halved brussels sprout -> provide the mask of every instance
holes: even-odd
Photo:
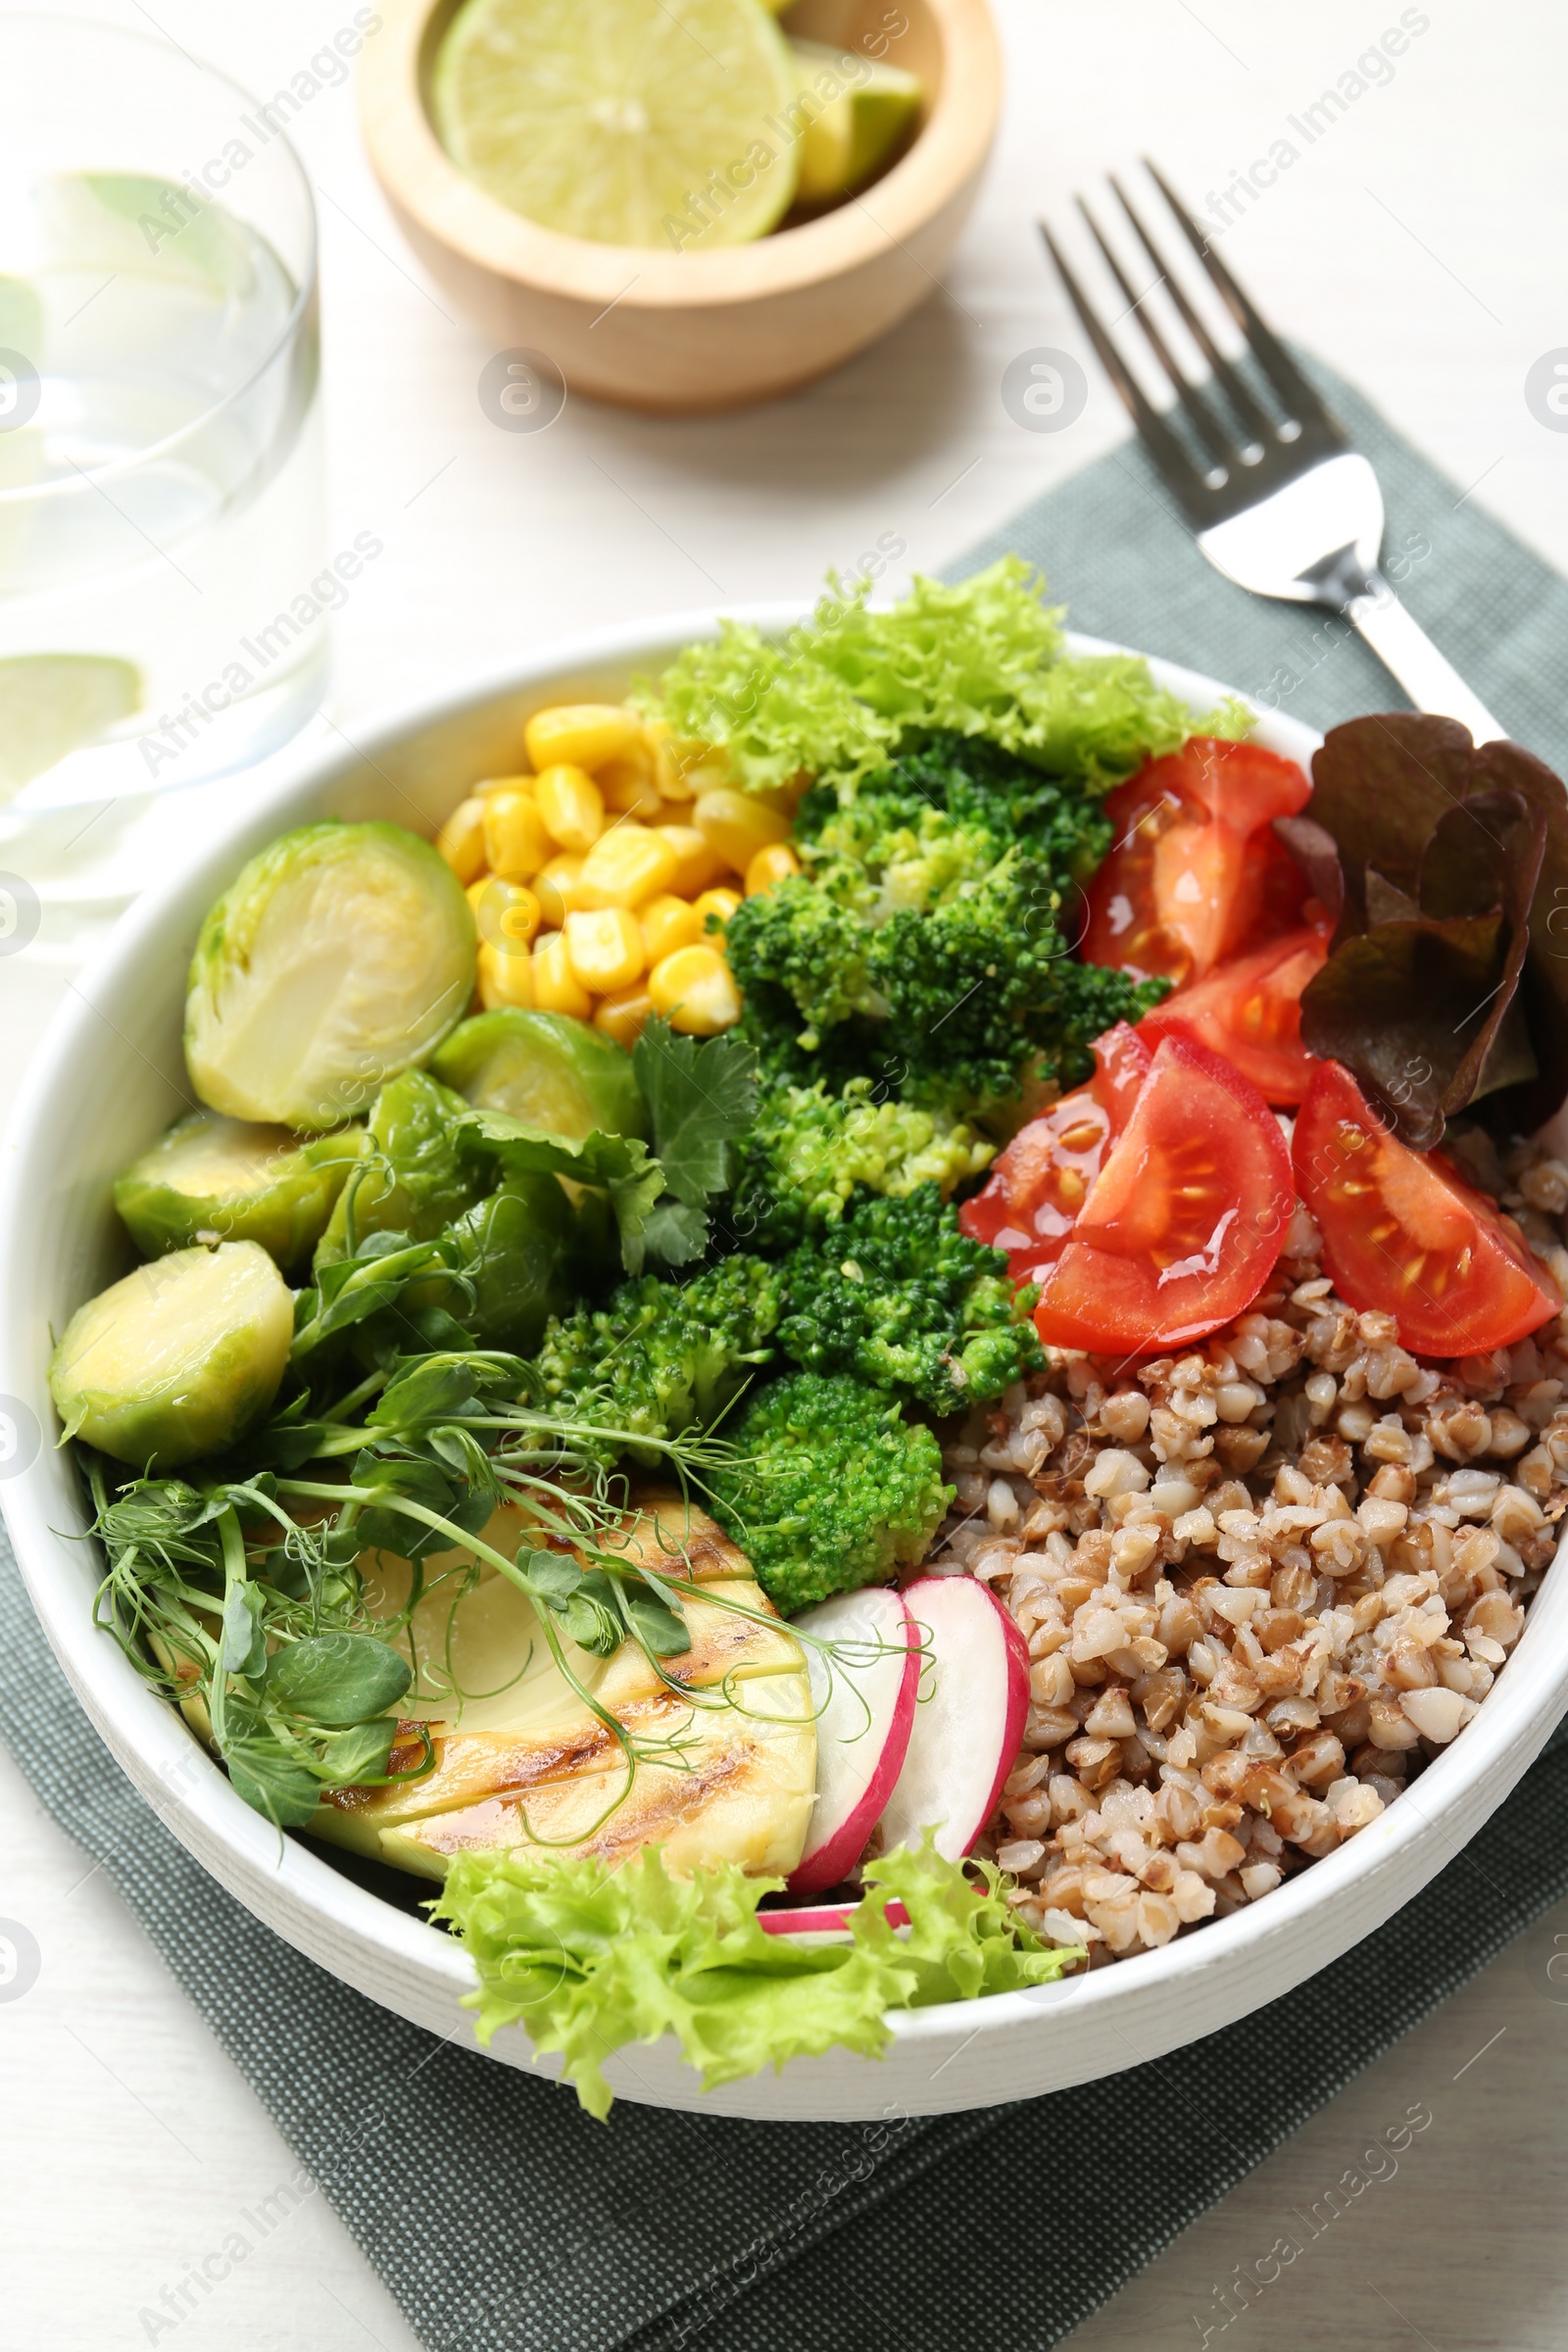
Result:
[[[416,1240],[431,1239],[460,1216],[495,1179],[495,1169],[482,1165],[455,1123],[467,1112],[463,1099],[421,1070],[404,1072],[381,1089],[359,1142],[360,1154],[368,1164],[338,1197],[318,1253],[318,1266],[346,1253],[350,1209],[357,1239],[372,1231],[404,1231]]]
[[[145,1257],[158,1257],[200,1241],[254,1241],[286,1269],[296,1264],[318,1242],[360,1146],[359,1132],[347,1129],[303,1143],[283,1128],[246,1123],[204,1110],[187,1114],[115,1181],[114,1205]]]
[[[293,1297],[270,1254],[253,1240],[182,1250],[144,1265],[86,1303],[73,1316],[50,1365],[50,1386],[66,1431],[128,1465],[164,1471],[223,1449],[264,1415],[274,1397],[288,1361],[293,1330]]]
[[[474,1284],[474,1302],[453,1307],[479,1345],[530,1356],[538,1345],[550,1315],[566,1313],[576,1298],[576,1272],[584,1244],[579,1219],[559,1180],[550,1175],[518,1175],[468,1210],[451,1229],[461,1250],[460,1266]]]
[[[465,1020],[442,1045],[430,1065],[435,1075],[478,1107],[504,1112],[550,1134],[579,1141],[595,1130],[647,1139],[647,1116],[628,1053],[612,1040],[584,1022],[561,1013],[502,1007]]]
[[[384,1079],[423,1059],[466,1010],[475,986],[476,935],[472,911],[456,876],[429,843],[392,823],[326,821],[285,834],[251,860],[205,918],[192,963],[186,1008],[185,1052],[192,1080],[203,1102],[231,1116],[309,1130],[326,1129],[365,1109]]]

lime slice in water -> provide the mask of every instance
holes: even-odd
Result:
[[[788,119],[797,84],[788,47],[760,0],[466,0],[442,42],[433,80],[432,107],[440,136],[454,162],[492,197],[547,227],[596,241],[686,251],[741,242],[766,234],[786,212],[794,196],[799,148]]]
[[[18,351],[36,365],[41,359],[43,336],[43,307],[35,287],[24,279],[0,275],[0,348]]]
[[[0,799],[46,771],[73,751],[97,741],[109,728],[137,709],[141,691],[140,673],[131,662],[112,657],[42,654],[0,659]]]
[[[804,113],[819,102],[802,142],[797,194],[802,203],[820,204],[841,200],[864,185],[883,165],[910,128],[920,110],[923,88],[917,77],[903,70],[817,42],[795,40],[790,43],[800,87],[799,107]]]
[[[187,285],[240,302],[254,291],[255,271],[250,235],[240,220],[216,202],[201,203],[183,186],[141,174],[94,173],[55,175],[44,183],[40,212],[51,248],[76,271],[98,270]]]

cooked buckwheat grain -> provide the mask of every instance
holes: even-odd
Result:
[[[1473,1716],[1523,1630],[1526,1606],[1552,1558],[1568,1494],[1568,1313],[1514,1348],[1447,1363],[1420,1361],[1399,1346],[1393,1317],[1348,1308],[1319,1269],[1317,1232],[1298,1206],[1273,1279],[1250,1311],[1198,1348],[1130,1368],[1070,1353],[969,1422],[946,1455],[958,1501],[925,1573],[970,1571],[994,1587],[1025,1637],[1033,1664],[1027,1729],[988,1841],[1026,1923],[1055,1943],[1087,1943],[1092,1965],[1163,1944],[1186,1928],[1254,1901],[1371,1823]],[[1502,1161],[1479,1131],[1454,1145],[1470,1176],[1500,1198],[1568,1293],[1568,1166],[1526,1145]]]

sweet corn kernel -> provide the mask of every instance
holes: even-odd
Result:
[[[692,821],[726,863],[742,874],[759,850],[785,841],[791,829],[789,817],[752,797],[729,788],[703,792],[695,803]]]
[[[657,823],[664,813],[665,804],[656,785],[646,764],[632,760],[616,760],[608,762],[595,774],[607,811],[633,816],[644,824]]]
[[[572,972],[584,988],[597,995],[612,995],[625,990],[642,977],[646,963],[646,953],[640,927],[634,915],[623,907],[610,906],[567,913],[564,934]]]
[[[526,952],[507,953],[486,941],[479,946],[477,970],[479,996],[485,1011],[508,1006],[529,1008],[534,1005],[532,958]]]
[[[720,944],[709,930],[709,917],[716,917],[721,934],[733,914],[743,902],[740,894],[730,888],[711,888],[700,894],[693,904],[693,910],[700,919],[704,936]]]
[[[722,956],[711,946],[701,944],[681,949],[663,957],[648,976],[648,990],[657,1010],[666,1016],[675,1032],[708,1037],[726,1029],[740,1019],[742,1001]]]
[[[650,967],[678,949],[697,944],[703,938],[703,920],[689,902],[673,895],[662,895],[640,909],[640,919]]]
[[[536,780],[534,798],[549,834],[561,849],[579,856],[585,854],[604,829],[604,801],[598,787],[584,769],[571,763],[555,763],[541,772]]]
[[[745,870],[745,890],[748,897],[765,893],[783,880],[801,872],[800,860],[791,847],[784,841],[760,849],[749,862]]]
[[[483,838],[485,860],[493,874],[509,880],[524,881],[536,874],[552,856],[553,844],[535,802],[529,794],[510,786],[489,796],[484,804]]]
[[[653,999],[641,985],[613,997],[606,998],[597,1006],[592,1017],[593,1025],[612,1038],[629,1052],[634,1046],[655,1009]]]
[[[536,943],[531,962],[531,974],[534,1004],[539,1009],[560,1012],[586,1019],[592,1010],[592,999],[573,972],[564,933],[552,932],[541,937]]]
[[[503,954],[526,955],[541,925],[542,911],[535,893],[522,885],[490,875],[469,886],[467,895],[474,911],[480,941]]]
[[[530,794],[535,779],[530,772],[518,772],[509,775],[492,777],[476,781],[470,788],[472,795],[486,798],[498,792],[514,790]]]
[[[486,861],[483,833],[485,802],[476,796],[470,796],[460,803],[447,818],[436,837],[436,849],[466,887],[483,872]]]
[[[524,737],[529,759],[541,773],[551,765],[564,762],[592,772],[608,760],[625,755],[643,744],[643,725],[636,713],[621,707],[584,704],[554,707],[538,712],[528,721]]]
[[[551,858],[534,878],[532,886],[540,904],[543,921],[556,931],[563,928],[566,914],[580,905],[577,888],[584,860],[580,858],[561,854]]]
[[[678,895],[691,898],[716,880],[726,869],[726,861],[692,825],[665,824],[651,829],[674,851],[677,862],[668,887]]]
[[[647,901],[669,890],[678,866],[676,851],[661,834],[626,819],[613,827],[595,842],[584,860],[578,887],[578,905],[584,907],[639,907]]]
[[[648,721],[645,732],[653,759],[656,783],[665,801],[687,804],[704,791],[723,785],[730,775],[727,756],[722,749],[698,740],[677,738],[667,720],[657,719]]]

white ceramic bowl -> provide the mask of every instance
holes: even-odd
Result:
[[[714,626],[713,614],[702,612],[577,640],[508,671],[409,709],[363,734],[359,748],[318,762],[135,906],[48,1035],[16,1111],[0,1175],[0,1402],[20,1400],[45,1433],[35,1458],[0,1488],[22,1570],[49,1638],[83,1705],[120,1763],[181,1841],[233,1894],[288,1941],[370,1998],[442,2035],[468,2029],[458,1999],[472,1982],[468,1961],[448,1936],[356,1882],[333,1852],[277,1833],[243,1803],[174,1712],[154,1697],[90,1614],[97,1574],[70,1457],[55,1449],[46,1376],[51,1331],[122,1267],[123,1249],[110,1210],[110,1180],[188,1103],[179,1036],[186,966],[202,914],[248,856],[279,831],[327,814],[388,817],[430,831],[472,778],[514,764],[524,719],[545,703],[619,695],[630,677]],[[1523,1640],[1477,1718],[1372,1827],[1252,1907],[1140,1957],[1039,1991],[898,2016],[891,2052],[880,2062],[835,2053],[707,2095],[670,2041],[622,2053],[607,2069],[619,2097],[677,2108],[778,2120],[860,2120],[982,2107],[1113,2073],[1211,2032],[1286,1991],[1374,1931],[1446,1863],[1518,1781],[1568,1701],[1568,1580],[1559,1561],[1534,1601]],[[1304,761],[1317,740],[1298,723],[1264,712],[1258,740]],[[1155,674],[1201,710],[1221,693],[1213,682],[1156,662]],[[490,2053],[507,2064],[531,2062],[523,2034],[505,2033]],[[794,608],[762,607],[746,616],[773,629],[799,616]]]

